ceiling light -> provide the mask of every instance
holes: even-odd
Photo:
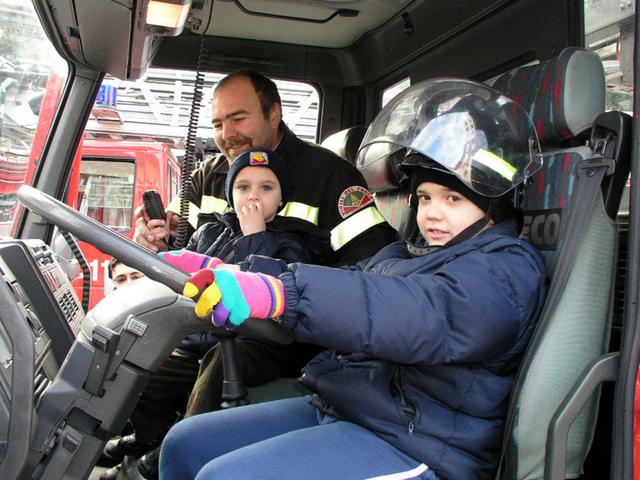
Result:
[[[155,35],[172,36],[177,36],[182,32],[191,6],[191,0],[150,0],[146,3],[144,30]]]

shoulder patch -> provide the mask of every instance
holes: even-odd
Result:
[[[371,192],[370,192],[364,187],[356,185],[349,187],[342,192],[338,200],[338,209],[341,216],[345,218],[370,204],[374,202],[374,198]]]

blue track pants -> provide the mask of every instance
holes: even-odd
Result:
[[[160,460],[160,480],[207,479],[223,480],[260,479],[295,480],[346,479],[369,479],[384,480],[419,479],[437,480],[437,476],[427,466],[405,454],[366,429],[350,422],[337,420],[320,412],[310,404],[308,398],[300,397],[241,407],[194,416],[180,422],[171,429],[163,442]]]

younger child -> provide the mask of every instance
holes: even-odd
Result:
[[[194,416],[175,425],[165,439],[161,450],[160,475],[163,479],[358,478],[492,479],[496,472],[509,393],[519,363],[543,304],[546,281],[542,257],[534,247],[518,238],[515,190],[540,166],[533,124],[520,106],[487,86],[467,81],[446,79],[421,82],[401,93],[378,116],[367,133],[360,152],[360,166],[404,152],[400,170],[408,176],[419,233],[412,243],[396,242],[354,268],[336,269],[257,258],[248,265],[281,272],[277,277],[256,273],[202,269],[185,284],[186,296],[201,294],[196,309],[207,312],[224,307],[230,324],[240,324],[247,318],[277,318],[300,341],[316,343],[334,349],[322,352],[305,367],[301,382],[314,393],[310,398],[294,398]]]
[[[223,264],[235,264],[243,262],[252,254],[276,258],[288,263],[298,262],[315,263],[329,250],[329,234],[311,223],[294,217],[277,216],[277,212],[286,204],[290,196],[291,186],[288,178],[286,161],[276,153],[262,148],[253,148],[239,155],[231,165],[225,183],[225,193],[232,210],[221,215],[215,214],[217,220],[203,225],[193,234],[185,250],[164,252],[159,254],[165,261],[191,273],[203,268],[214,268],[219,265],[229,268],[237,268]],[[202,356],[215,344],[216,339],[208,333],[189,335],[177,350]],[[298,370],[301,365],[296,365],[293,369]]]
[[[277,212],[289,200],[291,189],[286,161],[276,153],[262,148],[253,148],[239,155],[230,166],[225,187],[228,202],[234,210],[217,216],[217,220],[203,225],[193,234],[186,250],[160,253],[164,260],[190,273],[207,266],[212,268],[223,260],[226,268],[236,268],[233,264],[245,261],[252,253],[280,259],[286,262],[317,262],[329,249],[329,233],[306,221],[291,217],[278,216]],[[175,420],[177,411],[187,415],[187,401],[200,374],[200,368],[207,371],[193,392],[193,408],[211,410],[219,408],[222,401],[223,367],[216,337],[208,330],[187,336],[159,370],[152,376],[131,417],[134,434],[109,442],[104,450],[101,464],[114,467],[101,475],[101,480],[117,479],[125,454],[138,457],[147,452],[140,460],[138,469],[145,478],[157,478],[157,447],[162,436]],[[236,342],[237,358],[247,386],[258,386],[284,376],[297,377],[302,366],[320,350],[317,346],[297,344],[289,346],[275,346],[246,339]]]
[[[291,192],[286,161],[276,153],[262,148],[253,148],[239,155],[230,166],[225,185],[226,198],[233,210],[223,214],[216,214],[216,221],[202,225],[191,238],[186,250],[218,258],[225,263],[231,264],[243,261],[252,253],[281,259],[287,263],[300,262],[314,263],[329,249],[329,234],[309,222],[292,217],[277,216],[279,209],[288,202]],[[161,252],[165,260],[190,273],[202,268],[198,262],[198,256],[181,255],[182,251]]]

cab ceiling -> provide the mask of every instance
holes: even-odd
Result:
[[[401,12],[413,0],[212,0],[208,0],[201,8],[193,10],[190,29],[195,33],[230,38],[258,40],[331,48],[342,48],[350,45],[366,33],[384,25],[389,19]]]
[[[569,31],[571,16],[579,13],[579,0],[193,0],[187,28],[178,37],[153,37],[144,32],[142,26],[143,0],[48,0],[34,4],[59,52],[70,60],[124,79],[138,79],[149,66],[167,68],[196,69],[202,42],[207,47],[207,54],[201,64],[203,70],[226,72],[245,67],[253,67],[272,77],[348,86],[369,84],[418,66],[423,75],[453,74],[473,76],[491,67],[523,59],[543,59],[558,53],[564,46],[577,44],[580,32]]]

